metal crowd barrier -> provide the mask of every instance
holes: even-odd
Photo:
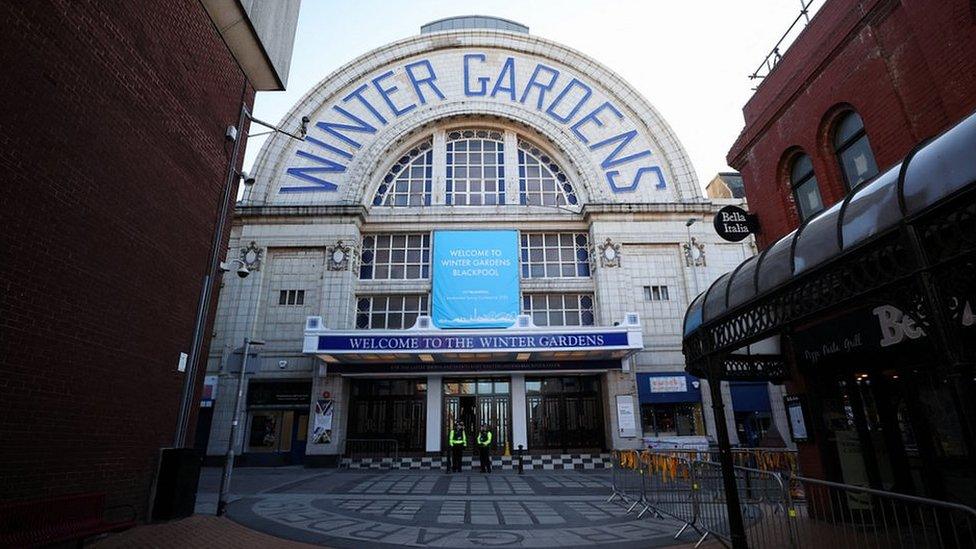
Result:
[[[816,479],[796,477],[802,489],[800,496],[792,501],[792,510],[795,515],[794,532],[797,547],[877,547],[976,548],[976,509],[962,505],[909,495],[888,492]]]
[[[749,467],[733,466],[748,546],[754,548],[848,548],[874,547],[951,548],[976,547],[976,510],[962,505],[798,476],[790,469],[791,474]],[[651,511],[656,517],[669,517],[683,523],[674,537],[679,537],[690,528],[698,534],[697,548],[710,536],[727,545],[731,542],[727,502],[721,466],[717,461],[691,459],[669,452],[631,451],[613,451],[611,501],[618,500],[628,506],[627,513],[637,511],[639,518]]]
[[[348,459],[368,458],[381,459],[381,465],[392,467],[396,467],[399,461],[398,441],[394,439],[346,439],[344,449],[340,463],[344,463]]]

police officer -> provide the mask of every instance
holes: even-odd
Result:
[[[476,440],[479,452],[481,471],[483,473],[491,473],[492,464],[490,454],[490,449],[493,439],[493,435],[487,424],[482,424],[481,429]]]
[[[462,454],[467,442],[466,435],[463,425],[459,420],[449,434],[449,442],[451,453],[452,466],[451,469],[454,472],[461,472]]]

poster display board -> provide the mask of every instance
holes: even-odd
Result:
[[[519,249],[517,232],[513,230],[490,230],[486,231],[435,231],[433,246],[432,321],[439,328],[505,328],[514,324],[519,313]]]
[[[620,437],[627,438],[637,437],[636,426],[636,419],[634,405],[634,400],[632,395],[616,395],[616,404],[618,424],[618,433]]]
[[[332,399],[319,399],[316,403],[313,427],[311,439],[313,444],[326,444],[331,443],[333,418],[334,402]]]

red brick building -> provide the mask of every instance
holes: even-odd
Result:
[[[67,2],[40,1],[0,3],[0,29],[6,43],[0,51],[5,80],[0,95],[0,163],[5,187],[0,199],[3,248],[0,281],[0,501],[94,491],[107,493],[109,505],[130,504],[144,517],[160,449],[173,446],[185,374],[177,370],[181,353],[189,353],[203,277],[207,272],[233,145],[224,138],[227,126],[237,125],[241,107],[251,105],[256,90],[284,89],[298,14],[298,1]],[[199,400],[200,382],[192,384]]]
[[[799,157],[805,153],[810,158],[823,208],[843,199],[849,189],[836,150],[835,136],[844,115],[853,112],[860,115],[876,167],[882,171],[901,160],[916,144],[945,130],[976,109],[976,4],[967,0],[830,0],[823,6],[760,85],[743,109],[746,126],[727,155],[728,164],[741,172],[750,208],[760,218],[759,246],[766,246],[798,226],[801,219],[789,175]]]
[[[965,183],[976,168],[973,153],[966,153],[976,110],[976,4],[967,0],[828,0],[770,71],[744,108],[745,127],[728,154],[728,163],[742,174],[750,210],[758,216],[760,254],[721,279],[691,305],[686,321],[685,351],[691,372],[700,371],[705,358],[724,360],[742,344],[766,348],[760,359],[783,365],[780,377],[809,422],[809,435],[798,440],[802,471],[810,476],[970,503],[974,501],[972,460],[976,454],[971,400],[974,394],[971,323],[962,319],[974,302],[969,255],[959,254],[936,267],[938,236],[906,247],[910,234],[938,234],[938,223],[955,228],[972,195],[960,192],[957,202],[911,216],[905,201],[906,185],[937,187],[954,178]],[[899,204],[896,222],[871,216],[865,203],[880,208],[885,199]],[[851,238],[847,232],[859,214],[865,237]],[[921,143],[933,144],[918,161],[912,154]],[[913,343],[898,346],[904,338],[903,327],[908,325]],[[942,158],[939,169],[924,159]],[[956,127],[933,142],[927,140]],[[916,275],[929,269],[930,279]]]

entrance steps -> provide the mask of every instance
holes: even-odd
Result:
[[[582,454],[540,454],[523,456],[523,470],[565,470],[576,469],[580,470],[601,469],[609,467],[611,459],[610,453],[586,453]],[[342,458],[340,466],[344,468],[357,469],[402,469],[429,470],[446,469],[447,458],[443,456],[418,456],[416,457],[382,458]],[[516,470],[518,466],[518,457],[514,456],[493,456],[492,461],[494,470]],[[463,457],[462,466],[465,470],[479,467],[480,461],[469,453]]]

